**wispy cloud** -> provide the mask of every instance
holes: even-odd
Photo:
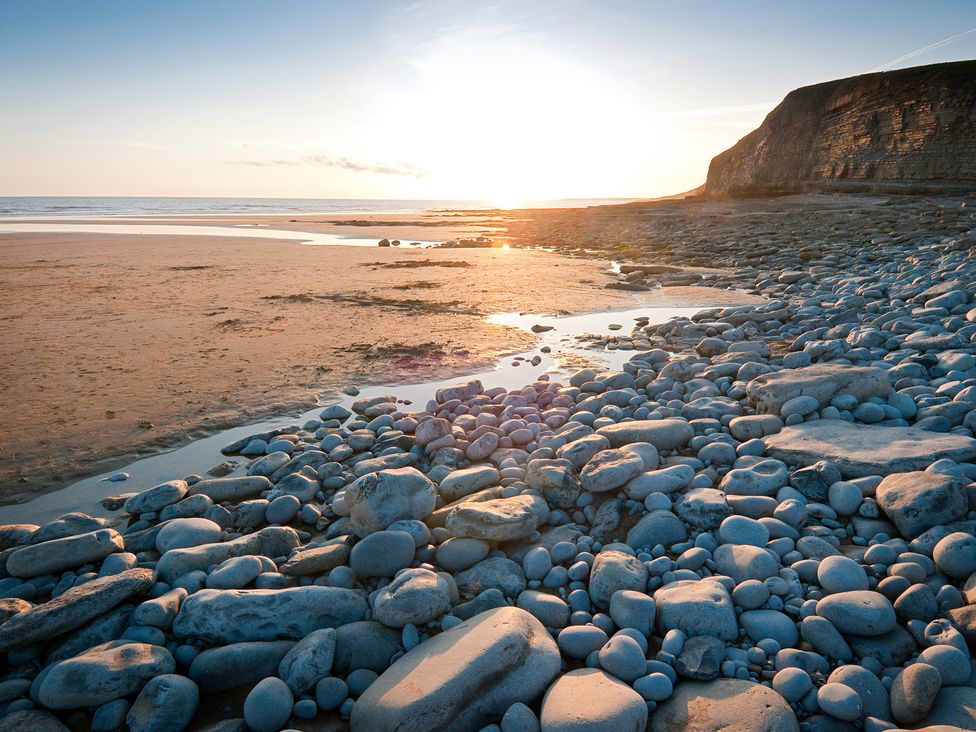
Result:
[[[429,177],[430,172],[422,167],[408,162],[394,163],[371,162],[354,160],[344,156],[334,156],[323,154],[314,154],[308,153],[298,160],[280,159],[260,160],[248,159],[228,160],[227,164],[262,167],[315,165],[349,170],[355,172],[359,172],[419,178]]]
[[[933,50],[943,47],[971,34],[976,33],[976,26],[970,29],[925,46],[916,49],[872,69],[871,72],[883,71],[902,62],[927,53]]]

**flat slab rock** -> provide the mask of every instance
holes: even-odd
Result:
[[[876,367],[862,367],[839,364],[817,364],[801,368],[784,370],[760,375],[747,384],[747,393],[759,412],[778,414],[786,401],[798,396],[810,396],[817,399],[821,408],[827,406],[833,397],[841,393],[851,394],[861,401],[871,396],[886,397],[893,391],[888,376],[885,371]]]
[[[792,465],[808,466],[822,460],[834,462],[845,478],[908,472],[922,470],[938,460],[947,458],[959,462],[968,461],[976,457],[976,440],[960,435],[930,432],[912,427],[890,427],[856,424],[840,420],[819,420],[783,429],[780,433],[766,437],[767,455]]]

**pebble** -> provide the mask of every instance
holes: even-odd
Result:
[[[828,556],[821,560],[817,567],[817,580],[826,593],[837,593],[862,590],[868,590],[869,586],[867,575],[861,565],[851,559],[841,556]]]
[[[599,650],[599,663],[604,670],[623,681],[629,684],[644,674],[646,667],[644,652],[640,646],[634,639],[624,635],[615,635]]]
[[[256,732],[276,732],[283,727],[291,715],[294,702],[291,691],[285,682],[275,677],[269,677],[260,681],[248,694],[243,707],[244,719],[250,729]]]
[[[817,702],[821,710],[834,718],[845,721],[853,721],[859,718],[862,712],[862,702],[856,691],[850,687],[836,682],[831,682],[820,687],[817,692]]]
[[[942,686],[942,677],[938,669],[925,663],[914,663],[903,670],[895,677],[890,693],[892,714],[895,722],[904,725],[915,724],[923,720],[931,708]]]

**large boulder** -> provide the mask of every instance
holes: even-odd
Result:
[[[113,553],[123,551],[124,543],[122,536],[115,529],[105,528],[94,531],[26,546],[17,549],[10,554],[6,563],[6,570],[9,575],[20,578],[28,578],[48,574],[58,574],[62,571],[98,561]]]
[[[758,412],[779,415],[783,404],[797,396],[808,396],[817,400],[820,408],[828,406],[832,398],[841,393],[850,394],[862,401],[870,397],[886,397],[893,391],[888,376],[882,369],[875,367],[862,367],[838,364],[817,364],[795,369],[786,369],[761,375],[750,381],[747,386],[747,395],[755,405]]]
[[[300,544],[298,534],[291,527],[265,527],[265,528],[230,541],[206,544],[167,551],[156,565],[161,580],[170,583],[182,575],[194,570],[205,570],[212,565],[222,563],[231,558],[249,555],[259,555],[273,558],[286,555]]]
[[[951,474],[918,471],[888,475],[876,488],[876,499],[880,507],[896,526],[904,538],[913,539],[932,527],[948,524],[965,516],[968,509],[967,482]]]
[[[44,707],[61,710],[95,706],[138,692],[153,677],[174,672],[176,665],[171,653],[163,647],[127,641],[113,641],[90,649],[79,655],[59,662],[45,669],[37,687],[37,699]]]
[[[757,683],[736,679],[717,679],[709,682],[685,681],[676,686],[673,696],[658,707],[653,716],[650,728],[653,732],[764,732],[799,732],[799,723],[788,703],[776,691]]]
[[[484,539],[490,541],[507,541],[530,537],[549,512],[543,497],[529,494],[524,494],[505,498],[500,498],[484,501],[471,501],[462,503],[451,510],[446,519],[445,526],[451,536]]]
[[[669,630],[678,629],[690,636],[706,635],[729,641],[737,639],[739,632],[733,602],[724,585],[713,579],[684,580],[671,583],[657,590],[654,595],[657,611],[657,622],[659,633],[663,636]]]
[[[152,570],[144,568],[135,568],[113,575],[98,578],[72,588],[48,602],[17,614],[0,626],[0,652],[28,645],[58,636],[80,627],[89,621],[102,615],[131,597],[148,592],[154,583],[155,576]]]
[[[173,624],[173,633],[179,638],[192,638],[215,644],[227,644],[248,641],[268,641],[282,639],[300,639],[317,629],[332,628],[352,622],[366,619],[368,609],[365,594],[359,591],[340,588],[311,585],[301,587],[272,590],[201,590],[185,599]]]
[[[559,673],[561,662],[557,646],[542,624],[527,612],[514,607],[504,607],[484,612],[424,642],[404,655],[374,681],[356,702],[351,719],[352,732],[382,732],[386,730],[437,731],[445,729],[473,732],[498,720],[513,703],[532,703]]]
[[[959,462],[969,461],[976,456],[976,440],[962,435],[932,432],[912,427],[892,427],[854,423],[841,420],[817,420],[784,429],[778,433],[764,438],[767,455],[791,465],[808,466],[824,460],[835,464],[845,478],[886,475],[924,469],[938,460],[946,458]]]
[[[394,522],[405,519],[424,519],[432,513],[436,505],[436,488],[426,475],[411,467],[402,467],[365,474],[345,489],[345,502],[350,508],[350,515],[353,531],[360,537],[385,529]]]
[[[609,550],[598,553],[594,561],[590,573],[589,593],[593,604],[604,610],[609,610],[610,601],[614,593],[621,590],[645,591],[648,579],[648,570],[644,564],[629,554],[615,550]]]
[[[648,711],[644,699],[629,686],[598,669],[585,668],[572,671],[559,677],[546,692],[541,709],[541,727],[548,732],[643,732],[647,723]]]

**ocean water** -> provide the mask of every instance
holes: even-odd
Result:
[[[110,197],[0,197],[0,217],[78,217],[176,215],[184,214],[205,215],[234,214],[284,214],[406,213],[433,210],[465,210],[498,208],[489,201],[468,200],[344,199],[272,198]],[[617,198],[596,198],[592,199],[562,199],[519,202],[519,208],[567,208],[630,202],[641,199]]]

